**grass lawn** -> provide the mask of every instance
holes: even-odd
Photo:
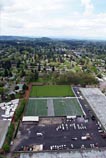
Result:
[[[74,94],[71,88],[71,86],[63,85],[48,85],[44,86],[32,86],[32,91],[31,89],[30,97],[61,97],[70,96],[74,96]]]
[[[79,115],[83,115],[83,113],[80,107],[78,101],[77,103],[77,99],[73,98],[71,99],[55,99],[53,100],[54,108],[55,116],[68,116],[66,115],[72,116]]]
[[[33,99],[35,100],[31,99],[33,100],[29,99],[28,104],[27,104],[25,112],[25,116],[47,116],[47,100],[45,99],[41,100]]]

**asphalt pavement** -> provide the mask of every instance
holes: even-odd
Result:
[[[71,119],[67,119],[65,116],[62,124],[50,125],[43,126],[35,125],[35,123],[30,124],[22,123],[19,128],[19,130],[21,133],[20,137],[21,139],[20,143],[19,144],[16,148],[15,150],[17,151],[21,149],[22,146],[29,146],[39,144],[43,144],[44,150],[55,150],[72,149],[91,148],[95,148],[106,147],[106,139],[102,138],[100,133],[97,131],[101,130],[97,119],[94,120],[92,119],[93,113],[90,108],[90,107],[87,102],[83,97],[78,88],[76,87],[77,88],[73,88],[75,93],[78,98],[81,105],[86,115],[82,117],[80,116],[75,117],[77,118]],[[89,136],[89,139],[82,139],[86,137],[84,136]],[[38,136],[37,133],[42,133],[42,135]]]

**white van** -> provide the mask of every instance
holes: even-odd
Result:
[[[36,133],[37,136],[43,136],[43,134],[41,133]]]
[[[87,137],[86,136],[82,136],[81,139],[83,140],[87,140]]]

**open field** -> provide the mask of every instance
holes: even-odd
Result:
[[[40,99],[39,97],[39,99],[35,98],[36,99],[29,99],[28,103],[26,107],[25,115],[28,116],[68,116],[83,115],[83,113],[76,98],[70,98],[72,99],[66,98],[68,99],[64,98],[54,98],[56,99],[50,98],[44,98]]]
[[[63,85],[48,85],[44,86],[32,86],[32,91],[31,89],[30,97],[60,97],[65,96],[63,97],[68,96],[74,96],[74,94],[71,88],[71,86]]]

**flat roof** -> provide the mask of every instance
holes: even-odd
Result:
[[[1,149],[4,142],[8,129],[9,125],[10,125],[10,121],[6,120],[0,120],[0,147]]]
[[[87,101],[91,107],[98,118],[106,131],[106,96],[97,88],[80,88],[80,90]]]
[[[18,89],[22,89],[24,84],[20,84],[22,83],[16,85],[20,88]]]
[[[58,152],[60,151],[56,152],[52,152],[46,153],[48,152],[44,153],[35,153],[31,154],[29,153],[30,154],[26,153],[27,154],[24,153],[20,154],[20,158],[36,158],[34,157],[41,158],[97,158],[95,157],[102,158],[106,158],[106,150],[80,150],[82,151],[77,151],[63,152]]]
[[[23,122],[36,121],[38,122],[39,121],[39,117],[37,116],[24,116],[22,120]]]

